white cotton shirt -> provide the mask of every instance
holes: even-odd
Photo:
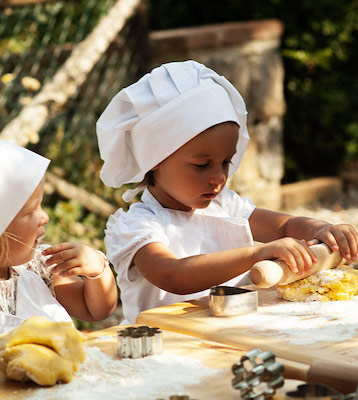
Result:
[[[179,258],[228,250],[234,248],[253,245],[253,239],[248,220],[255,208],[254,204],[248,198],[240,197],[236,192],[225,189],[205,208],[188,212],[164,208],[146,188],[140,202],[131,205],[127,213],[121,209],[117,210],[108,220],[105,235],[105,243],[108,257],[117,272],[117,282],[121,292],[123,311],[125,319],[122,323],[135,323],[137,315],[144,310],[193,299],[208,295],[209,290],[183,295],[170,293],[155,286],[143,277],[136,267],[129,268],[136,253],[144,246],[150,243],[157,242],[163,243],[173,254]],[[248,272],[245,273],[225,283],[225,285],[234,286],[249,284]]]

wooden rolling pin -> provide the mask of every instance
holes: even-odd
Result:
[[[284,367],[283,375],[285,379],[292,379],[301,380],[310,383],[317,383],[325,385],[345,394],[355,392],[358,385],[358,366],[353,364],[336,361],[318,360],[313,361],[311,365],[303,364],[288,360],[277,358],[277,359]]]
[[[334,268],[347,261],[341,255],[340,251],[332,252],[326,244],[321,243],[310,247],[317,259],[317,262],[312,264],[312,267],[310,271],[306,271],[303,275],[292,273],[287,265],[284,261],[277,259],[260,261],[254,264],[250,271],[250,278],[253,284],[259,287],[265,288],[269,288],[276,285],[280,285],[290,283],[307,277],[320,271]]]

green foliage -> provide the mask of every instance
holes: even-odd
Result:
[[[5,12],[1,11],[0,16],[0,27],[4,27],[0,32],[0,54],[5,51],[13,53],[21,53],[25,50],[31,48],[37,49],[44,46],[51,46],[64,43],[64,42],[77,43],[89,34],[96,25],[100,17],[106,13],[115,0],[93,1],[81,0],[79,1],[58,1],[53,3],[33,5],[29,5],[18,8],[6,9]]]
[[[104,251],[103,237],[106,220],[98,217],[91,213],[86,213],[79,203],[72,201],[58,201],[53,204],[51,202],[51,198],[46,198],[44,208],[48,214],[50,219],[46,226],[45,233],[43,240],[44,243],[54,244],[69,241],[75,241],[80,242],[94,248]]]
[[[357,115],[358,101],[357,59],[358,19],[358,0],[338,2],[331,0],[303,0],[296,2],[284,0],[257,0],[250,2],[239,0],[207,0],[204,6],[201,0],[152,0],[151,5],[151,29],[163,29],[231,21],[239,21],[274,18],[281,20],[285,28],[281,46],[285,70],[285,95],[287,106],[284,129],[285,163],[285,181],[294,181],[312,176],[336,174],[341,162],[358,159]]]

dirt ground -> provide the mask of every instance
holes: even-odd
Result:
[[[350,191],[352,192],[342,195],[334,204],[321,204],[319,203],[304,207],[300,207],[292,210],[283,210],[286,212],[296,215],[300,215],[324,220],[333,224],[348,223],[352,224],[358,231],[358,191]],[[103,329],[120,323],[123,318],[122,309],[119,301],[118,307],[110,317],[103,321],[97,322],[93,324],[92,330]]]

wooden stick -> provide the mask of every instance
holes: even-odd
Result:
[[[349,363],[337,362],[334,360],[330,361],[322,360],[314,360],[311,365],[303,364],[288,360],[278,358],[277,360],[283,364],[285,369],[283,375],[285,379],[295,379],[304,381],[308,383],[316,383],[323,384],[345,394],[351,393],[356,391],[358,384],[358,366]]]

